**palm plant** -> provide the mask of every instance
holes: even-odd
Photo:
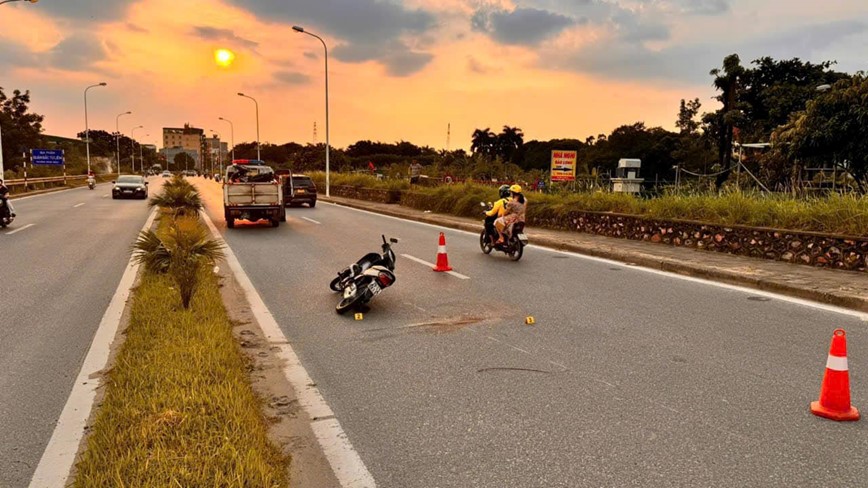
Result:
[[[213,266],[215,262],[223,257],[222,245],[210,237],[205,229],[195,219],[177,219],[162,236],[151,230],[142,231],[133,247],[135,261],[144,266],[147,271],[160,274],[168,273],[178,287],[183,307],[188,309],[199,284],[200,273],[207,267]]]
[[[150,200],[149,206],[157,206],[172,213],[173,218],[198,215],[198,213],[203,207],[203,203],[200,195],[194,186],[182,178],[177,177],[165,184],[161,193]]]

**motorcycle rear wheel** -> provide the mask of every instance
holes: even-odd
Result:
[[[508,253],[509,258],[513,261],[519,261],[523,255],[523,251],[524,245],[519,240],[514,246],[514,251]]]
[[[339,285],[341,281],[341,277],[339,276],[334,279],[333,279],[329,285],[329,287],[332,291],[337,292],[341,291],[342,289]]]

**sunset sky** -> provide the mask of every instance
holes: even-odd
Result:
[[[259,100],[262,142],[312,142],[314,121],[318,125],[320,143],[325,138],[323,50],[317,39],[291,31],[295,23],[323,37],[330,49],[331,140],[339,148],[361,139],[410,142],[445,148],[447,124],[452,124],[452,148],[468,147],[474,128],[520,126],[528,139],[581,138],[610,131],[618,125],[639,121],[672,129],[680,98],[700,97],[705,111],[716,108],[708,70],[719,66],[724,55],[737,51],[745,63],[760,56],[838,61],[837,69],[850,72],[868,69],[868,11],[863,0],[345,0],[41,0],[36,4],[17,2],[0,6],[0,87],[32,90],[32,109],[46,116],[46,133],[72,137],[84,128],[83,89],[104,80],[109,86],[88,92],[90,128],[114,131],[116,114],[130,110],[135,114],[121,118],[121,132],[142,124],[136,138],[146,143],[161,143],[161,127],[191,124],[229,139],[229,126],[217,118],[222,116],[235,122],[235,143],[255,140],[254,104],[235,94],[243,91]],[[232,49],[236,57],[229,67],[218,66],[213,52],[220,48]]]

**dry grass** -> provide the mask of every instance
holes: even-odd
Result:
[[[247,374],[248,361],[241,352],[234,337],[219,291],[217,277],[204,268],[201,272],[202,286],[195,296],[189,310],[184,310],[169,276],[145,272],[132,300],[131,317],[124,344],[108,377],[107,391],[87,443],[87,448],[77,467],[76,487],[281,487],[288,485],[288,461],[267,438],[267,423],[262,413],[261,402],[252,389]]]

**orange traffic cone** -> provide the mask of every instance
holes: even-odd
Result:
[[[436,266],[432,269],[437,272],[445,272],[452,271],[452,267],[449,265],[448,258],[446,248],[446,242],[444,233],[440,232]]]
[[[813,414],[826,418],[838,421],[859,421],[860,415],[857,409],[851,405],[848,366],[846,348],[846,332],[842,329],[836,329],[833,334],[829,355],[827,360],[825,373],[822,383],[819,400],[811,403],[810,407]]]

